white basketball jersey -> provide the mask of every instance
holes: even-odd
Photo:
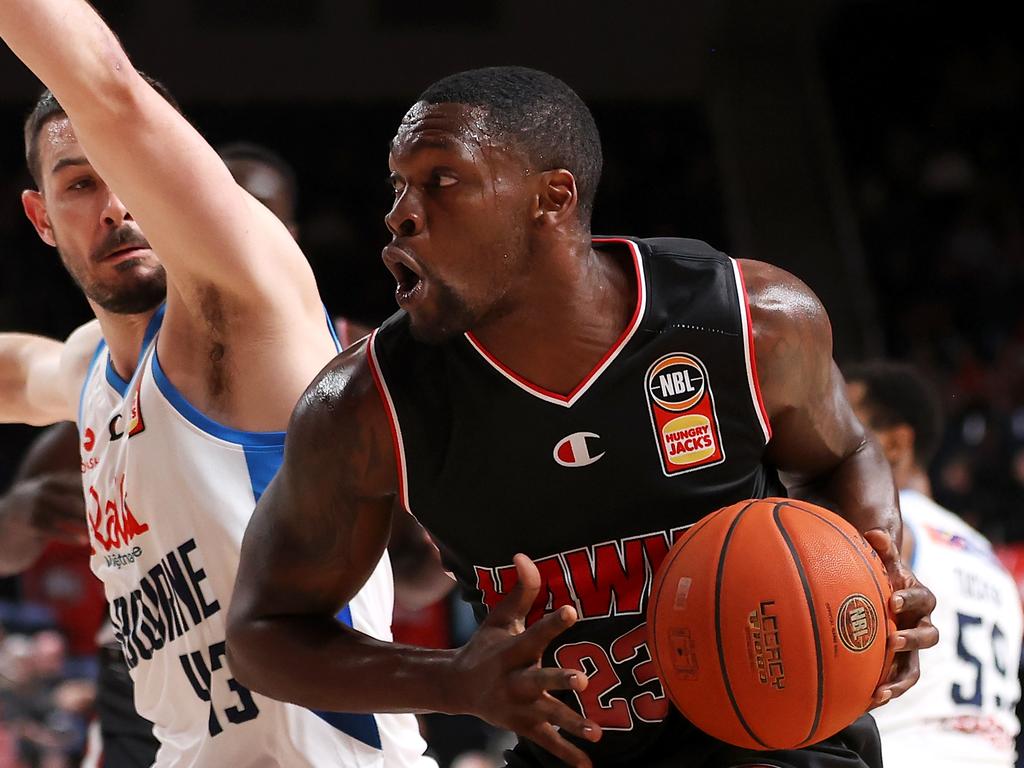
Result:
[[[92,547],[91,568],[104,583],[112,623],[134,680],[136,710],[154,723],[154,733],[161,743],[156,766],[225,768],[359,766],[393,768],[432,766],[412,715],[318,713],[251,693],[233,678],[225,655],[225,625],[244,531],[258,498],[282,462],[285,433],[246,433],[213,422],[190,405],[163,374],[156,353],[156,337],[164,309],[149,323],[135,376],[126,382],[112,369],[105,344],[98,347],[83,387],[79,418],[83,477]],[[372,637],[389,640],[394,587],[386,553],[368,582],[338,618]]]
[[[920,652],[921,680],[901,697],[872,712],[881,734],[885,768],[962,768],[966,766],[997,766],[1011,768],[1015,765],[1015,739],[1020,727],[1013,710],[1020,696],[1018,673],[1024,624],[1019,593],[1015,583],[993,554],[990,542],[961,519],[918,492],[906,490],[899,493],[904,526],[913,533],[915,545],[910,565],[919,580],[933,591],[938,602],[931,618],[941,635],[937,646]]]

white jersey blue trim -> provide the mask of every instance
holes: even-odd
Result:
[[[90,437],[81,444],[89,527],[94,546],[90,565],[105,584],[113,629],[136,683],[136,707],[155,723],[154,732],[161,742],[157,768],[188,765],[197,768],[275,764],[309,768],[335,764],[363,768],[407,768],[432,765],[411,715],[318,712],[268,699],[239,686],[225,664],[225,618],[237,567],[238,548],[254,503],[262,496],[283,461],[285,432],[247,432],[218,423],[192,405],[168,378],[157,355],[156,341],[164,312],[161,306],[146,327],[139,363],[128,381],[111,366],[108,346],[101,342],[94,351],[79,403],[79,429]],[[393,594],[390,565],[385,555],[367,583],[337,615],[338,621],[379,639],[389,640]],[[323,316],[337,348],[337,339],[325,309]]]
[[[185,398],[169,380],[160,365],[158,353],[154,350],[152,357],[152,374],[160,392],[182,417],[207,434],[242,447],[249,472],[254,498],[257,503],[282,464],[286,433],[282,431],[263,432],[239,430],[219,423],[199,411]],[[337,729],[376,749],[382,749],[382,741],[373,715],[310,710],[316,715]],[[354,627],[350,606],[345,605],[335,617],[348,627]],[[338,351],[342,349],[329,315],[324,309],[327,324]],[[107,374],[109,383],[111,375],[123,383],[122,396],[126,393],[129,385],[108,365]],[[150,328],[146,332],[151,341]],[[159,326],[158,322],[152,332]]]

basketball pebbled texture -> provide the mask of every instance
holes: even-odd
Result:
[[[848,726],[868,708],[874,690],[893,660],[887,639],[896,629],[887,612],[891,590],[880,558],[852,525],[830,511],[803,501],[773,498],[740,502],[703,518],[678,539],[655,577],[648,612],[650,646],[668,697],[689,721],[712,736],[735,745],[755,749],[792,749],[815,743]]]

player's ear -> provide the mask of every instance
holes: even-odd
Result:
[[[23,208],[27,217],[31,222],[42,240],[51,246],[56,246],[53,230],[48,215],[45,199],[41,193],[35,190],[24,190],[21,197]]]
[[[915,436],[914,429],[906,424],[899,424],[894,426],[878,431],[878,438],[887,459],[892,466],[901,466],[913,461]]]
[[[556,169],[542,172],[538,177],[539,185],[536,200],[535,216],[538,223],[550,225],[557,225],[575,218],[577,214],[578,196],[575,178],[570,171],[563,169]]]

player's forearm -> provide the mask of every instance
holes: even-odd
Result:
[[[0,333],[0,423],[24,423],[36,425],[45,425],[64,418],[59,412],[59,396],[56,402],[50,397],[59,366],[60,357],[63,345],[55,340],[29,334],[13,333]]]
[[[47,538],[32,528],[9,519],[8,500],[6,496],[0,498],[0,577],[11,576],[25,571],[38,559],[47,542]]]
[[[75,114],[75,122],[87,120],[90,115],[109,114],[116,109],[128,92],[127,85],[135,73],[117,38],[90,5],[82,0],[5,0],[0,11],[0,34],[11,49],[54,94],[69,114]]]
[[[862,532],[872,529],[881,529],[888,532],[898,544],[902,536],[902,524],[898,505],[897,494],[890,467],[876,441],[866,436],[856,449],[850,452],[831,472],[804,484],[789,486],[789,493],[795,497],[821,502],[836,510]]]
[[[456,651],[418,648],[380,641],[341,625],[331,617],[292,616],[252,619],[237,615],[233,606],[228,629],[229,664],[235,678],[251,689],[273,698],[316,709],[357,713],[418,712],[433,711],[454,714],[463,712],[455,694],[461,687],[454,681],[458,674],[455,663]]]

